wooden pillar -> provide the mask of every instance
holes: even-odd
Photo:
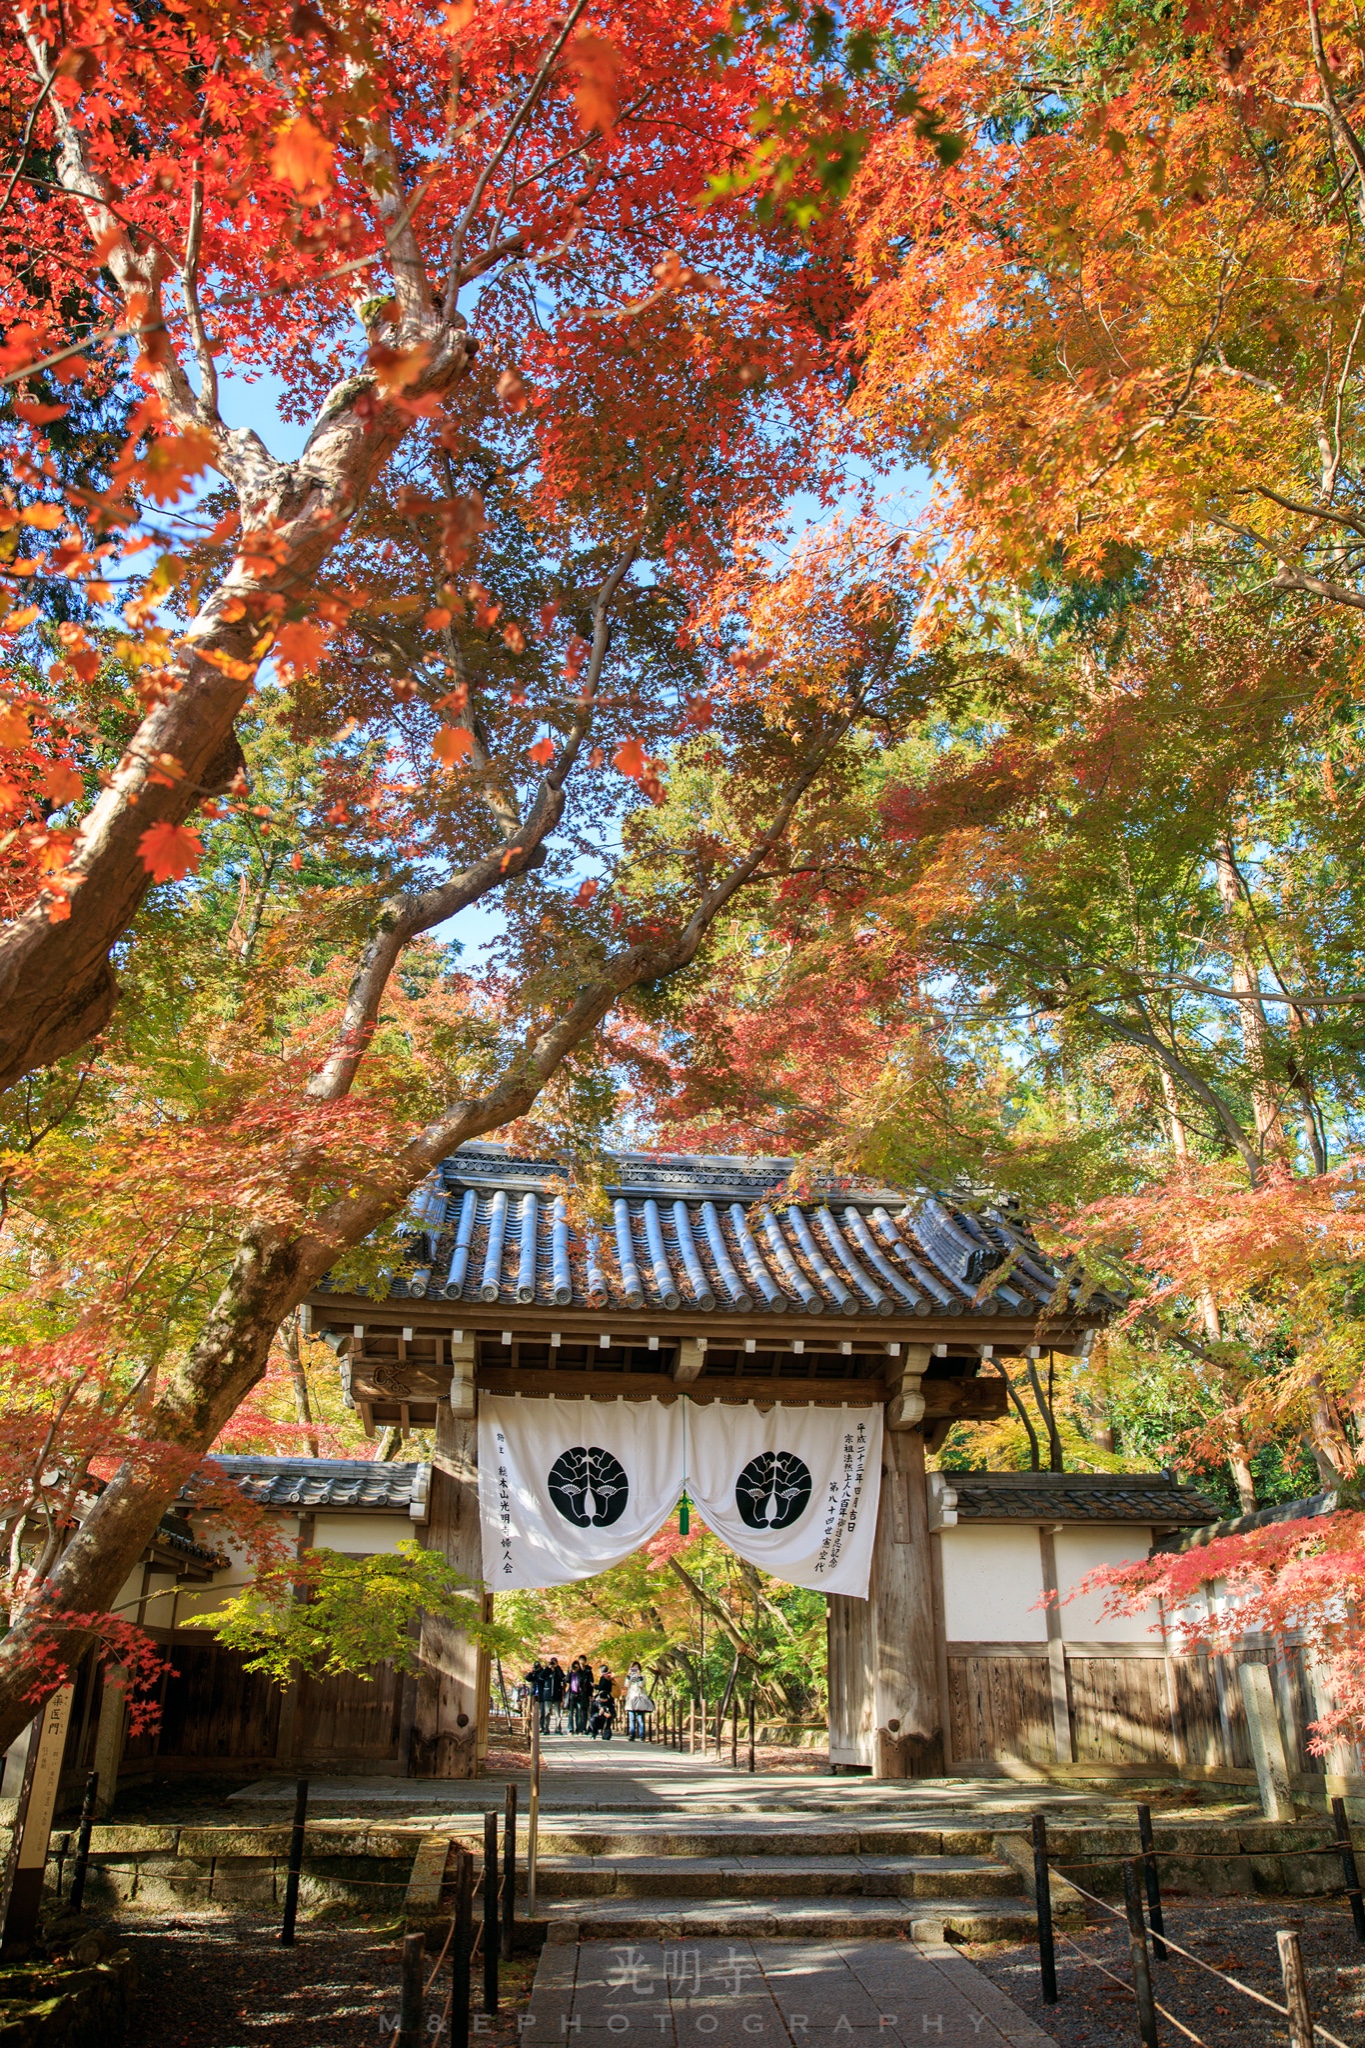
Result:
[[[868,1601],[832,1595],[827,1608],[830,1757],[834,1768],[862,1768],[883,1779],[941,1775],[944,1769],[940,1622],[936,1614],[933,1555],[929,1531],[924,1436],[913,1424],[924,1412],[913,1382],[890,1403],[883,1441],[882,1480]]]
[[[871,1587],[875,1652],[873,1679],[873,1774],[880,1778],[910,1778],[942,1774],[943,1748],[925,1474],[925,1441],[918,1428],[888,1429],[884,1436],[882,1492],[875,1535]]]
[[[834,1770],[866,1770],[872,1761],[873,1665],[873,1602],[842,1595],[832,1595],[827,1598],[829,1759]]]
[[[1069,1691],[1069,1677],[1060,1607],[1054,1526],[1040,1525],[1038,1531],[1041,1580],[1047,1603],[1045,1612],[1050,1695],[1052,1711],[1055,1759],[1060,1764],[1069,1764],[1074,1760]]]
[[[421,1630],[419,1672],[410,1759],[412,1775],[449,1779],[473,1777],[477,1774],[477,1747],[482,1698],[487,1692],[487,1657],[463,1632],[444,1620],[424,1615]],[[473,1385],[473,1346],[467,1339],[453,1350],[452,1399],[438,1402],[427,1524],[422,1536],[424,1547],[440,1550],[476,1593],[482,1584],[477,1462],[477,1426]]]
[[[100,1669],[96,1680],[101,1690],[93,1762],[98,1778],[96,1810],[101,1819],[107,1818],[114,1807],[126,1732],[126,1670],[111,1662]]]

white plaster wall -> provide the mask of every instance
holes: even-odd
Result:
[[[399,1542],[420,1537],[420,1526],[404,1513],[356,1515],[316,1513],[314,1547],[352,1555],[396,1552]],[[184,1586],[177,1607],[177,1623],[183,1623],[188,1616],[211,1613],[250,1584],[253,1576],[248,1558],[232,1543],[223,1543],[229,1564],[206,1584]],[[291,1549],[297,1544],[298,1522],[295,1516],[281,1516],[278,1520],[279,1533]],[[131,1582],[135,1591],[140,1585],[141,1567]],[[169,1614],[170,1602],[161,1603]],[[156,1617],[149,1609],[149,1620]]]
[[[1090,1572],[1100,1566],[1145,1560],[1153,1537],[1150,1529],[1125,1525],[1086,1525],[1064,1525],[1054,1536],[1062,1634],[1067,1642],[1135,1643],[1161,1644],[1158,1608],[1154,1602],[1138,1616],[1102,1620],[1103,1594],[1087,1594],[1068,1602],[1067,1596]]]
[[[254,1575],[249,1559],[238,1544],[210,1532],[200,1538],[225,1554],[228,1560],[227,1565],[206,1583],[185,1582],[177,1606],[177,1624],[183,1623],[188,1616],[215,1612],[227,1599],[235,1596],[251,1583]],[[295,1516],[281,1516],[277,1523],[278,1533],[292,1551],[297,1542],[298,1522]]]
[[[334,1514],[318,1511],[313,1546],[349,1554],[393,1553],[401,1541],[420,1541],[425,1526],[414,1521],[405,1512],[393,1515],[375,1513],[356,1515]]]
[[[1034,1524],[966,1524],[945,1530],[941,1534],[945,1630],[948,1641],[1007,1641],[1044,1642],[1047,1638],[1046,1616],[1038,1604],[1043,1590],[1038,1531]]]

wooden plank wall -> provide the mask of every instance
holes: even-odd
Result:
[[[1251,1643],[1237,1655],[1170,1657],[1067,1646],[1066,1658],[1073,1760],[1080,1765],[1151,1765],[1159,1769],[1250,1770],[1253,1764],[1237,1670],[1240,1662],[1261,1662],[1270,1667],[1292,1770],[1305,1775],[1360,1775],[1362,1762],[1354,1746],[1340,1745],[1325,1758],[1310,1751],[1310,1724],[1331,1705],[1327,1691],[1303,1647]],[[1057,1761],[1045,1655],[994,1649],[976,1656],[957,1644],[947,1661],[953,1769],[1011,1761],[1045,1764]]]
[[[982,1655],[961,1655],[948,1657],[950,1718],[953,1764],[966,1760],[1001,1761],[1010,1758],[1039,1763],[1053,1762],[1055,1755],[1049,1667],[1045,1657]]]
[[[285,1695],[266,1676],[245,1670],[241,1654],[211,1641],[173,1640],[158,1645],[171,1666],[162,1684],[160,1724],[150,1732],[125,1738],[121,1771],[135,1776],[151,1767],[176,1771],[272,1769],[279,1763]],[[294,1714],[290,1764],[392,1773],[406,1771],[405,1678],[386,1662],[369,1675],[342,1673],[320,1680],[301,1680]],[[103,1668],[92,1655],[81,1666],[63,1769],[64,1783],[79,1784],[92,1763],[103,1681]]]

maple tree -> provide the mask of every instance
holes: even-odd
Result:
[[[702,973],[707,933],[729,899],[765,879],[838,794],[844,753],[884,724],[896,647],[757,677],[737,596],[797,489],[833,490],[848,440],[841,371],[852,288],[838,199],[879,124],[905,117],[946,160],[950,141],[908,82],[895,18],[783,7],[742,12],[387,6],[379,10],[180,4],[149,17],[100,0],[85,9],[31,12],[5,63],[14,142],[1,221],[5,383],[13,424],[2,571],[18,600],[4,620],[8,923],[0,939],[0,1066],[17,1109],[6,1165],[9,1405],[19,1421],[6,1496],[12,1625],[0,1652],[0,1741],[83,1647],[163,1512],[216,1440],[290,1426],[242,1404],[268,1372],[301,1384],[276,1333],[329,1267],[371,1277],[412,1231],[407,1199],[453,1146],[530,1114],[563,1133],[600,1120],[632,1022],[668,978]],[[267,373],[307,438],[293,461],[233,419],[242,381]],[[692,757],[728,764],[725,812],[678,819],[665,794]],[[489,972],[462,964],[451,920],[496,898],[507,936]]]
[[[1365,290],[1358,245],[1365,151],[1358,119],[1365,41],[1350,8],[1267,0],[1157,7],[1087,3],[1033,14],[968,7],[951,10],[923,81],[965,145],[946,175],[907,125],[877,141],[853,191],[864,299],[858,315],[866,369],[857,400],[879,442],[892,430],[937,478],[936,597],[946,619],[973,605],[982,580],[1062,563],[1076,573],[1106,574],[1147,554],[1205,546],[1232,571],[1348,609],[1361,610],[1361,320]]]

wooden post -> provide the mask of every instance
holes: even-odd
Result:
[[[1136,1860],[1126,1859],[1123,1864],[1125,1903],[1129,1928],[1134,1992],[1138,2008],[1140,2032],[1143,2048],[1159,2048],[1157,2021],[1148,1955],[1141,1894]]]
[[[497,2014],[499,2001],[499,1925],[498,1868],[499,1864],[498,1825],[499,1818],[496,1810],[488,1810],[484,1818],[484,1913],[483,1936],[484,1960],[484,2013],[493,2015]]]
[[[1246,1711],[1247,1724],[1264,1817],[1272,1821],[1293,1820],[1294,1809],[1283,1739],[1270,1673],[1263,1664],[1247,1663],[1239,1667],[1238,1676]]]
[[[1164,1920],[1160,1895],[1158,1866],[1154,1843],[1149,1805],[1138,1803],[1137,1810],[1147,1903],[1147,1916],[1152,1935],[1152,1955],[1154,1960],[1164,1962],[1167,1958],[1167,1950],[1162,1937],[1164,1933]]]
[[[92,1829],[95,1817],[99,1784],[98,1772],[93,1770],[88,1773],[80,1817],[76,1854],[68,1903],[69,1910],[74,1913],[81,1912],[87,1874]]]
[[[1290,2048],[1314,2048],[1314,2031],[1299,1936],[1294,1930],[1283,1930],[1276,1934],[1289,2019]]]
[[[731,1709],[730,1754],[730,1768],[737,1771],[738,1757],[739,1699],[737,1690],[732,1694]]]
[[[934,1608],[926,1490],[924,1437],[918,1429],[887,1430],[883,1439],[883,1482],[875,1535],[870,1598],[874,1636],[872,1769],[878,1778],[909,1778],[941,1774],[943,1751],[934,1631]]]
[[[1365,1944],[1365,1909],[1344,1798],[1332,1798],[1331,1806],[1336,1832],[1336,1843],[1340,1856],[1347,1893],[1350,1901],[1357,1944]]]
[[[465,1634],[447,1620],[424,1615],[421,1626],[419,1674],[410,1764],[414,1775],[446,1779],[464,1779],[476,1776],[481,1687],[486,1692],[487,1658]],[[472,1339],[455,1350],[468,1351],[468,1358],[456,1358],[452,1384],[460,1389],[462,1413],[448,1400],[438,1402],[427,1526],[418,1532],[424,1547],[440,1550],[455,1569],[474,1585],[481,1585],[483,1576],[477,1476],[477,1429],[472,1390]]]
[[[455,1925],[452,1947],[452,1975],[451,2048],[468,2048],[471,1981],[471,1960],[473,1936],[473,1860],[471,1852],[462,1849],[458,1852]]]
[[[527,1919],[534,1920],[536,1911],[536,1894],[540,1782],[540,1736],[541,1702],[537,1699],[531,1702],[531,1755],[528,1826],[527,1867]]]
[[[751,1686],[748,1698],[748,1770],[751,1775],[756,1773],[756,1709],[754,1692]]]
[[[308,1779],[299,1779],[296,1788],[296,1801],[289,1845],[283,1920],[279,1938],[282,1945],[292,1946],[295,1939],[295,1924],[304,1847],[309,1783]]]
[[[399,2022],[396,2039],[397,2048],[422,2048],[424,2036],[423,2021],[425,1954],[425,1935],[412,1932],[404,1938],[401,1955],[400,2001]]]
[[[75,1687],[68,1682],[50,1695],[37,1716],[30,1740],[0,1899],[0,1956],[7,1957],[30,1946],[38,1928],[45,1868]]]
[[[1040,1975],[1042,1996],[1044,2004],[1056,2004],[1058,2000],[1050,1889],[1050,1878],[1045,1815],[1040,1812],[1032,1816],[1035,1904],[1040,1960]]]
[[[505,1795],[502,1920],[502,1954],[504,1960],[510,1960],[513,1954],[515,1918],[517,1788],[513,1785],[507,1785]]]

